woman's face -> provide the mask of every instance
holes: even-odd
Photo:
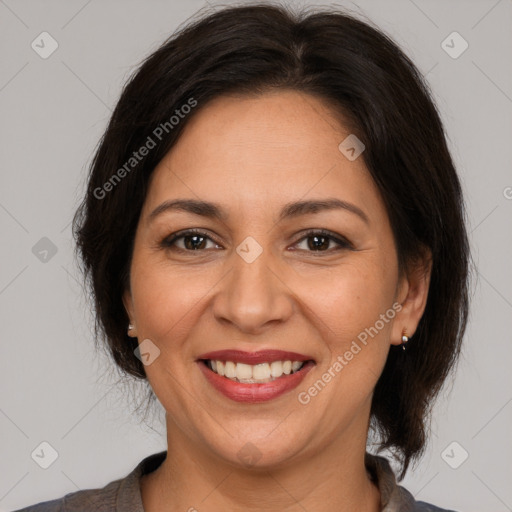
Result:
[[[154,171],[136,233],[130,279],[130,289],[123,298],[141,348],[148,380],[167,413],[169,425],[203,452],[233,464],[275,465],[297,460],[333,446],[363,446],[366,439],[372,391],[383,368],[391,344],[399,344],[403,327],[413,334],[422,311],[421,286],[418,293],[409,280],[399,278],[396,253],[389,220],[381,198],[361,157],[351,160],[337,147],[351,133],[341,126],[323,101],[295,91],[283,91],[254,98],[219,97],[194,114],[176,145]],[[266,350],[295,352],[312,361],[294,375],[285,375],[269,383],[239,383],[214,373],[201,359],[210,352],[225,350],[253,353]],[[298,355],[273,353],[247,368],[239,354],[219,354],[216,360],[233,361],[224,367],[232,375],[262,377],[276,375],[290,367],[275,360],[302,360]],[[174,200],[199,201],[216,204],[222,217],[213,216],[211,208],[182,209],[157,207]],[[307,207],[307,202],[338,200],[344,207]],[[201,234],[191,233],[170,243],[171,234],[196,228]],[[289,207],[306,201],[306,206]]]

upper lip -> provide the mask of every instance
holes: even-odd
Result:
[[[284,361],[288,360],[295,361],[303,361],[314,360],[311,356],[288,351],[274,350],[266,350],[255,352],[248,352],[232,349],[227,350],[221,350],[205,353],[199,356],[197,360],[214,360],[238,362],[253,365],[261,363],[279,361]]]

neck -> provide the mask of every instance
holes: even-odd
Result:
[[[366,437],[334,440],[323,449],[315,449],[314,453],[302,454],[277,466],[246,468],[235,466],[208,450],[198,441],[193,441],[167,417],[167,427],[168,445],[167,456],[161,466],[141,480],[141,492],[145,512],[169,510],[172,503],[172,510],[244,511],[253,512],[264,510],[271,512],[302,512],[306,510],[314,512],[348,511],[375,512],[380,511],[380,495],[378,489],[370,480],[364,464]]]

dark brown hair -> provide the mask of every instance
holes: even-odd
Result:
[[[380,446],[394,452],[402,464],[402,478],[411,460],[419,457],[425,446],[430,408],[458,357],[468,317],[468,284],[470,260],[461,187],[446,143],[443,126],[426,82],[412,62],[388,36],[368,22],[339,11],[303,9],[299,14],[276,4],[247,4],[214,10],[183,27],[147,58],[126,83],[92,162],[86,195],[74,218],[73,228],[86,282],[90,285],[95,305],[97,338],[105,341],[115,362],[125,373],[145,380],[144,366],[134,353],[138,341],[127,336],[128,318],[121,297],[128,285],[134,235],[152,171],[177,141],[186,123],[210,100],[226,93],[259,94],[269,90],[291,89],[311,94],[326,101],[366,146],[362,157],[385,203],[393,231],[401,271],[424,254],[425,247],[431,250],[433,267],[426,309],[406,352],[393,346],[374,392],[370,423],[381,441]],[[150,137],[156,145],[142,159],[132,160],[133,154],[148,143]]]

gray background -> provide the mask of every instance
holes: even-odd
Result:
[[[0,282],[1,345],[0,456],[0,510],[9,510],[85,488],[100,487],[127,474],[144,456],[167,448],[161,413],[152,424],[140,425],[124,389],[114,384],[119,375],[106,373],[111,363],[94,350],[91,315],[78,280],[69,221],[83,191],[86,168],[126,78],[140,61],[203,5],[203,1],[46,1],[0,0],[0,163],[0,201],[1,253]],[[512,115],[512,0],[453,1],[400,0],[384,1],[334,2],[369,17],[405,49],[431,84],[445,124],[453,156],[461,174],[469,208],[470,236],[478,271],[471,318],[462,359],[453,384],[447,387],[436,407],[431,444],[420,466],[402,482],[419,499],[466,512],[512,510],[512,384],[511,359],[512,297],[510,258],[512,251]],[[49,32],[60,46],[51,56],[44,60],[30,46],[43,30]],[[45,440],[58,452],[58,459],[47,469],[42,469],[30,455]],[[440,44],[455,30],[470,44],[458,58],[450,57]],[[460,49],[461,40],[445,43]]]

